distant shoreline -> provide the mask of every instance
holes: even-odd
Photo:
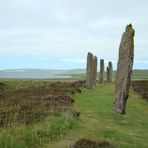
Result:
[[[0,70],[0,79],[7,78],[7,79],[11,78],[18,79],[46,79],[67,78],[85,78],[86,69],[79,69],[63,70],[56,70],[40,69],[9,69],[7,70]],[[132,80],[133,79],[135,80],[148,79],[148,70],[133,70]],[[115,80],[115,74],[116,72],[114,70],[113,77]],[[99,76],[99,73],[98,74]]]
[[[71,78],[71,76],[65,75],[56,75],[45,73],[0,73],[0,78],[22,78],[23,79],[28,78],[37,79],[35,78],[43,79],[46,78],[44,79],[49,78]]]

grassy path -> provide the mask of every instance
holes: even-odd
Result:
[[[69,133],[64,136],[61,140],[50,143],[44,147],[61,148],[67,147],[71,143],[76,140],[83,137],[93,139],[91,140],[107,139],[114,144],[118,148],[148,148],[148,140],[147,142],[148,136],[148,103],[143,100],[134,92],[130,90],[130,95],[127,106],[127,114],[123,116],[116,114],[113,110],[114,84],[103,84],[96,87],[91,91],[86,90],[84,89],[81,94],[77,94],[74,96],[76,100],[75,109],[79,110],[81,113],[78,123],[79,127],[74,130],[69,131]]]

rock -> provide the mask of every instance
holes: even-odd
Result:
[[[132,24],[128,25],[127,26],[124,33],[123,33],[119,49],[119,57],[117,66],[116,79],[115,86],[115,90],[114,107],[115,111],[121,114],[125,114],[127,99],[128,99],[130,83],[132,70],[134,57],[134,36],[135,32],[131,25]]]
[[[98,75],[97,72],[98,60],[96,56],[94,56],[93,61],[93,84],[95,85],[97,83],[97,79]]]
[[[106,76],[107,82],[112,82],[112,75],[113,71],[112,62],[110,62],[109,61],[108,66],[106,69]]]
[[[110,62],[108,63],[109,73],[109,82],[112,82],[113,80],[113,69],[112,62]]]
[[[110,82],[110,78],[109,71],[109,67],[107,67],[106,70],[106,78],[107,82]]]
[[[104,81],[104,59],[100,59],[100,80],[99,78],[100,83],[103,83]]]
[[[87,62],[86,75],[86,88],[88,89],[92,89],[93,87],[93,54],[89,52],[88,53],[87,58]]]

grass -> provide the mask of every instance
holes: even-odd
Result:
[[[148,117],[148,106],[147,102],[141,99],[142,98],[130,89],[130,96],[127,103],[127,114],[121,116],[113,111],[114,85],[113,83],[105,83],[96,86],[93,90],[89,90],[83,89],[81,94],[75,93],[77,94],[73,95],[75,99],[74,109],[81,112],[80,119],[77,119],[71,116],[70,112],[63,112],[48,116],[41,121],[26,125],[22,124],[13,123],[11,126],[7,127],[0,128],[0,147],[10,148],[37,147],[65,148],[69,145],[75,141],[80,138],[87,138],[98,141],[99,140],[106,139],[118,148],[148,148]],[[14,86],[14,80],[8,81],[6,87],[13,89],[21,87],[22,88],[27,87],[33,85],[37,85],[44,84],[45,81],[28,80],[26,81],[16,80],[15,87]]]
[[[133,73],[132,79],[148,79],[148,70],[134,70]]]
[[[66,106],[56,107],[47,106],[43,104],[37,103],[36,104],[37,100],[35,100],[35,105],[33,101],[29,103],[30,95],[37,95],[35,96],[45,95],[50,93],[50,88],[48,88],[48,84],[52,81],[40,80],[9,80],[3,80],[1,83],[0,94],[1,92],[0,99],[0,148],[15,148],[38,147],[42,147],[50,141],[54,141],[58,139],[69,131],[77,126],[77,122],[76,118],[72,114],[71,109]]]
[[[148,146],[148,140],[147,142],[148,136],[148,103],[143,100],[137,94],[131,90],[130,92],[130,96],[128,100],[127,109],[127,114],[121,116],[114,112],[113,107],[114,85],[112,84],[102,84],[104,85],[99,85],[96,87],[91,91],[85,90],[85,88],[80,96],[80,94],[76,94],[75,96],[76,100],[75,108],[80,110],[81,114],[78,128],[70,132],[61,140],[52,144],[50,144],[46,147],[53,147],[57,148],[62,144],[61,148],[65,147],[74,141],[78,139],[83,137],[98,141],[100,139],[107,139],[112,143],[118,148],[147,148]]]
[[[69,113],[62,113],[55,116],[50,116],[43,121],[42,122],[31,125],[12,125],[10,128],[6,129],[2,129],[0,133],[0,147],[9,148],[17,148],[36,147],[40,147],[51,140],[57,140],[61,137],[69,130],[76,127],[77,123],[76,119],[72,117]]]

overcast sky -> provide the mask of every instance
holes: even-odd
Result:
[[[86,60],[87,52],[90,51],[97,55],[98,59],[104,58],[106,62],[112,61],[115,69],[118,55],[119,46],[122,34],[127,24],[132,23],[133,27],[135,30],[135,57],[134,68],[143,68],[148,69],[148,0],[0,0],[0,69],[25,68],[35,68],[58,69],[63,69],[86,68]]]

